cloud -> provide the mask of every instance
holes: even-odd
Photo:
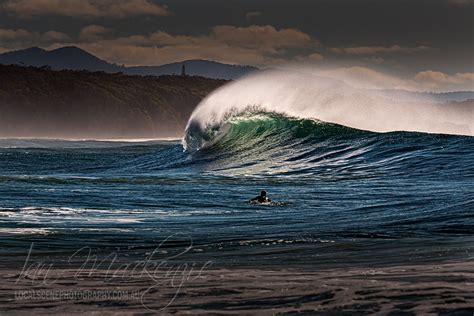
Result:
[[[0,39],[8,41],[13,40],[23,39],[27,38],[31,38],[33,34],[30,32],[23,29],[15,29],[17,30],[9,29],[0,29]]]
[[[20,0],[8,0],[3,4],[2,8],[6,11],[24,18],[29,18],[34,16],[51,15],[55,15],[75,17],[107,17],[120,18],[130,16],[161,16],[169,14],[167,8],[151,2],[148,0],[120,0],[116,1],[112,0]]]
[[[18,49],[33,46],[40,46],[50,48],[55,48],[67,45],[75,45],[86,49],[99,56],[112,62],[129,65],[155,65],[187,59],[209,59],[233,64],[268,65],[294,60],[298,60],[298,56],[305,56],[306,60],[321,60],[322,56],[313,50],[321,45],[318,40],[299,30],[291,28],[278,29],[270,25],[253,25],[245,27],[239,27],[227,25],[220,25],[210,28],[207,34],[189,35],[172,34],[161,30],[147,34],[137,34],[115,38],[105,35],[112,30],[100,25],[92,24],[86,26],[81,29],[77,38],[72,39],[65,34],[57,31],[49,31],[45,33],[30,32],[23,29],[14,30],[0,29],[0,39],[9,43],[1,46]]]
[[[448,1],[450,4],[462,7],[467,6],[474,5],[474,0],[448,0]]]
[[[64,33],[56,31],[47,31],[49,32],[45,32],[43,35],[46,40],[55,41],[66,41],[70,39],[68,35]]]
[[[24,17],[29,17],[43,15],[54,15],[77,16],[81,15],[84,16],[94,16],[98,14],[98,8],[89,1],[87,0],[82,1],[72,0],[9,0],[3,5],[3,9],[8,12]]]
[[[371,57],[367,57],[364,59],[370,62],[370,63],[377,64],[381,64],[385,62],[385,59],[381,57],[375,56],[369,56]]]
[[[401,78],[390,75],[365,67],[347,67],[343,68],[330,69],[322,72],[325,76],[333,78],[344,78],[344,81],[355,87],[373,89],[398,89],[412,91],[445,92],[448,91],[474,91],[474,73],[461,73],[449,74],[437,71],[432,71],[428,70],[417,73],[415,76],[407,78]]]
[[[309,60],[315,61],[319,61],[324,59],[324,56],[321,54],[317,53],[313,53],[308,56]]]
[[[238,27],[226,25],[217,26],[212,29],[211,37],[220,42],[225,43],[231,46],[235,46],[252,48],[263,47],[271,47],[275,48],[304,46],[314,44],[320,44],[310,37],[311,36],[296,29],[291,28],[278,30],[269,25],[261,26],[254,25],[247,27]]]
[[[299,63],[309,63],[318,62],[322,60],[324,60],[324,56],[322,54],[318,53],[312,53],[308,55],[301,55],[295,56],[294,61],[295,61]]]
[[[428,70],[417,73],[414,78],[415,82],[416,82],[425,87],[432,90],[437,90],[441,89],[450,90],[467,90],[474,91],[474,73],[456,73],[451,75],[437,71]]]
[[[37,45],[40,43],[61,43],[66,41],[70,41],[70,37],[67,34],[53,30],[42,33],[36,32],[32,32],[22,29],[0,29],[0,38],[5,44],[10,43],[6,46],[15,46],[20,43],[20,46]]]
[[[152,3],[147,0],[128,0],[124,1],[114,1],[114,3],[111,3],[109,7],[102,7],[104,12],[108,15],[119,17],[144,15],[153,16],[161,16],[168,15],[169,13],[166,7],[162,6]]]
[[[104,27],[99,25],[90,25],[81,29],[80,34],[80,39],[87,41],[96,40],[100,38],[100,36],[110,31],[110,29]]]
[[[272,26],[258,26],[238,27],[226,25],[215,26],[206,34],[192,36],[186,35],[176,35],[161,31],[145,35],[140,34],[112,39],[100,38],[106,30],[99,26],[93,25],[85,28],[81,31],[80,41],[69,45],[77,45],[90,51],[105,59],[118,63],[123,63],[129,65],[155,65],[187,59],[209,59],[229,63],[260,65],[266,65],[284,62],[286,58],[293,58],[288,50],[308,49],[319,45],[319,41],[296,29],[277,29]],[[318,59],[322,58],[316,54],[309,58]],[[94,41],[89,40],[91,36],[95,37]]]
[[[245,16],[247,20],[250,20],[259,16],[261,16],[261,12],[257,11],[253,11],[251,12],[247,12]]]
[[[344,48],[336,47],[328,48],[331,52],[339,54],[366,55],[388,54],[401,53],[415,53],[428,50],[429,48],[425,46],[409,47],[405,47],[398,45],[393,45],[388,47],[380,46],[370,46],[348,47]]]

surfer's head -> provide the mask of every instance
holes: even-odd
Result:
[[[264,190],[262,190],[260,194],[262,196],[266,196],[266,191]]]

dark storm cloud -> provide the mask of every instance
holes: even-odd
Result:
[[[160,16],[169,14],[166,7],[153,3],[147,0],[55,0],[6,0],[3,4],[3,11],[24,18],[31,18],[37,16],[51,16],[55,15],[75,17],[100,17],[104,16],[116,18],[145,15]]]
[[[425,80],[461,80],[474,71],[473,54],[473,0],[358,0],[239,0],[174,0],[170,1],[146,0],[0,0],[0,49],[7,50],[36,45],[46,47],[56,47],[64,45],[78,45],[110,61],[131,65],[144,64],[159,64],[190,58],[212,59],[225,62],[269,66],[286,62],[315,61],[321,63],[355,64],[365,66],[389,67],[402,74],[414,76],[424,71],[418,78]],[[438,72],[450,77],[441,78]]]

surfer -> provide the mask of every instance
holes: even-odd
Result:
[[[251,199],[249,202],[252,203],[268,203],[272,200],[265,195],[267,194],[265,190],[262,190],[259,196],[256,197]]]

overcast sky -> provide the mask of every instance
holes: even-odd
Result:
[[[474,0],[247,0],[116,0],[0,0],[0,52],[34,46],[53,48],[68,45],[77,45],[108,61],[129,65],[155,65],[195,58],[266,67],[291,62],[313,62],[317,64],[330,64],[334,63],[386,68],[405,76],[417,76],[421,79],[455,82],[472,81],[474,68]]]

